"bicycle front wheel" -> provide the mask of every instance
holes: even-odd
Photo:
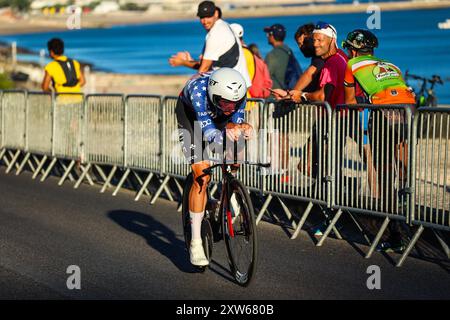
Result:
[[[256,270],[257,258],[257,234],[253,208],[251,200],[246,188],[239,180],[234,179],[229,182],[229,188],[228,201],[224,204],[223,211],[222,228],[230,266],[232,274],[237,283],[242,286],[248,286]]]

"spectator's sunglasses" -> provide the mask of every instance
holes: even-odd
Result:
[[[328,23],[322,21],[318,21],[315,26],[316,31],[317,30],[320,30],[329,28],[333,31],[335,35],[337,35],[337,31],[336,30],[333,26]]]

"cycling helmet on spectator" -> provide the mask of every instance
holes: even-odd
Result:
[[[352,49],[358,51],[373,51],[374,48],[378,47],[378,40],[376,36],[371,32],[367,30],[361,29],[356,29],[348,34],[346,40],[342,43],[342,47],[348,49]]]

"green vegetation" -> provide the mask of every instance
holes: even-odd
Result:
[[[4,73],[0,73],[0,90],[4,90],[13,89],[14,87],[14,82],[10,80],[10,79],[8,75]]]
[[[139,5],[135,3],[129,2],[130,3],[125,3],[125,4],[120,6],[121,11],[122,10],[129,11],[146,11],[148,7],[149,6],[139,6]]]
[[[31,4],[31,0],[0,0],[0,8],[6,7],[10,7],[13,9],[17,11],[21,11],[21,12],[30,10],[29,9]]]

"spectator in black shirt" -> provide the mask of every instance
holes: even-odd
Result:
[[[324,65],[324,61],[320,56],[316,56],[312,36],[315,26],[312,22],[299,27],[295,34],[295,39],[302,54],[307,58],[311,58],[311,63],[298,80],[293,90],[290,89],[291,99],[296,102],[301,102],[301,92],[316,92],[319,88],[319,80],[322,69]],[[284,90],[276,89],[279,97],[285,97],[288,93]]]

